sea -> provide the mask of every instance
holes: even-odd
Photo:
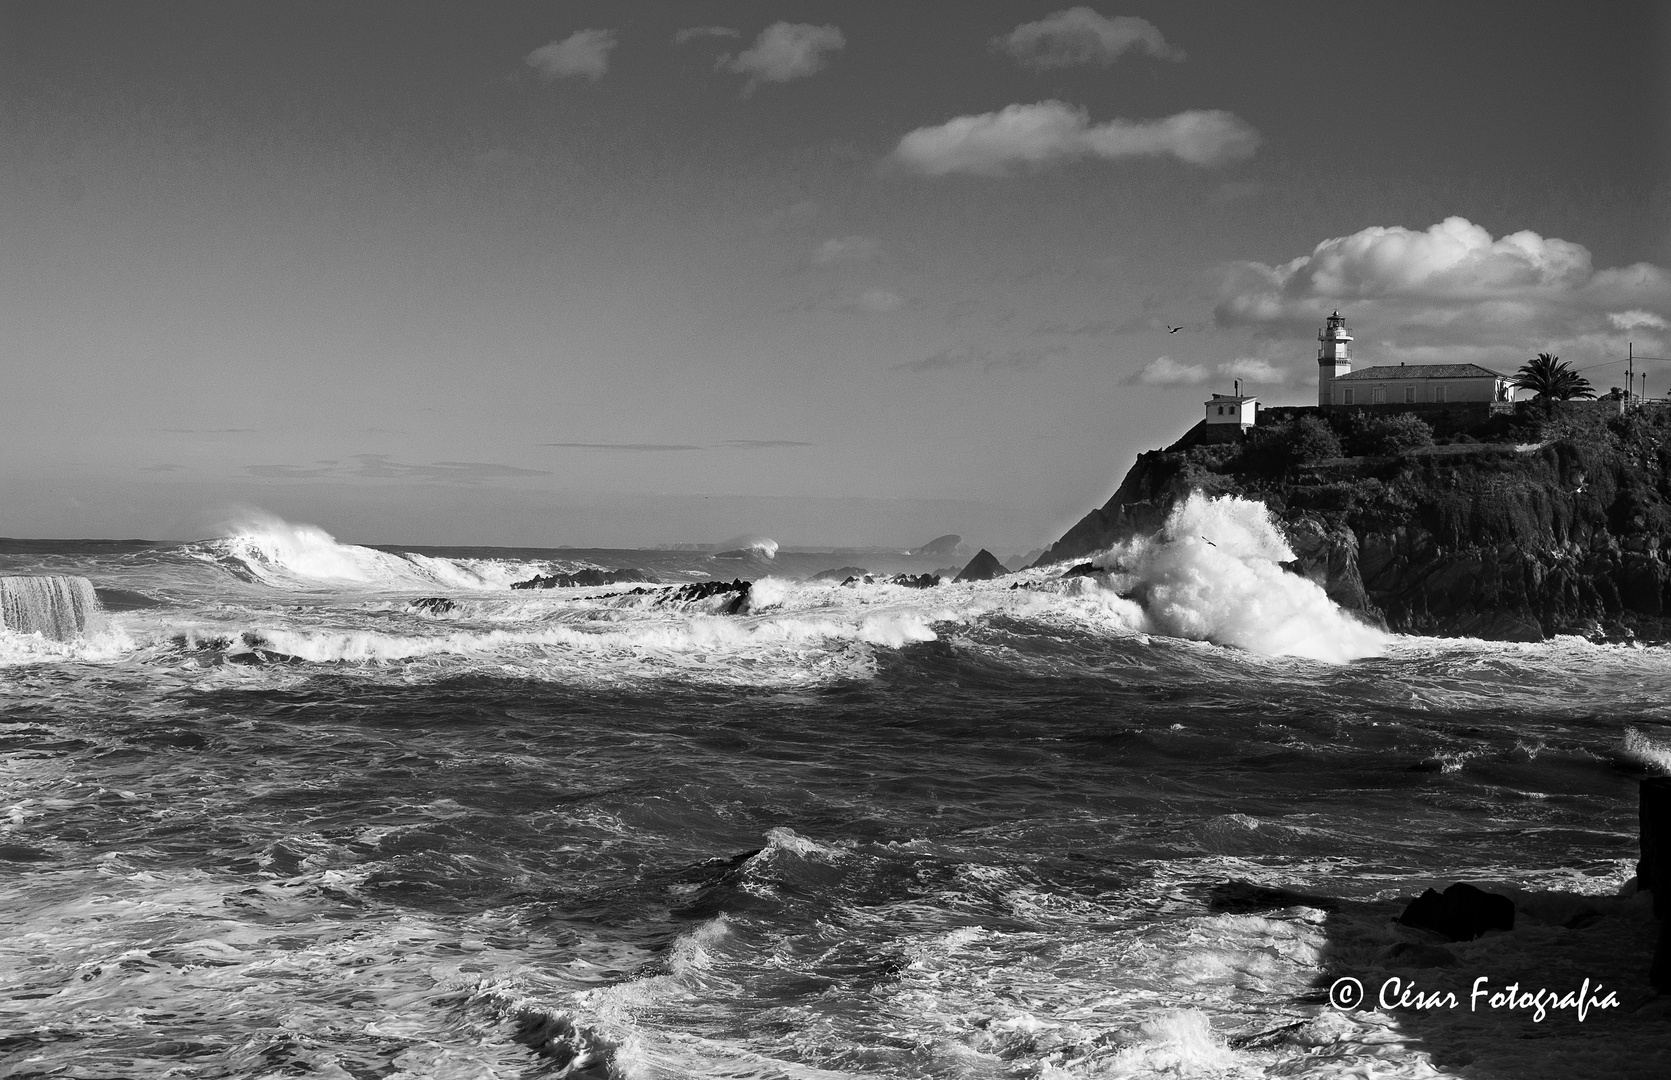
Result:
[[[851,583],[814,576],[862,559],[759,542],[733,552],[352,546],[316,526],[261,518],[199,542],[0,540],[8,628],[0,631],[0,1078],[588,1078],[1547,1077],[1671,1075],[1671,1008],[1646,977],[1658,923],[1636,887],[1638,782],[1671,768],[1671,649],[1564,639],[1532,644],[1398,636],[1362,623],[1281,564],[1292,555],[1259,502],[1193,497],[1158,534],[1067,565],[921,589],[892,582],[947,561],[876,552]],[[1396,921],[1412,896],[1459,881],[1514,900],[1515,925],[1458,943]],[[593,568],[646,570],[661,582],[512,590],[517,581]],[[703,596],[689,584],[738,581],[751,588]]]

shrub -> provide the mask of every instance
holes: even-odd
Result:
[[[1417,415],[1410,413],[1399,413],[1381,416],[1360,413],[1354,416],[1346,441],[1347,450],[1355,455],[1385,456],[1396,455],[1420,447],[1433,445],[1434,441],[1432,428]]]
[[[1315,416],[1305,415],[1297,419],[1288,429],[1284,457],[1289,465],[1313,464],[1323,460],[1342,456],[1342,446],[1339,438],[1329,424]]]

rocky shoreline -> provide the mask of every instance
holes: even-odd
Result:
[[[1525,409],[1482,430],[1445,433],[1452,441],[1351,456],[1315,452],[1322,425],[1351,420],[1316,416],[1318,410],[1288,410],[1237,443],[1208,443],[1199,426],[1169,448],[1141,454],[1107,504],[1089,513],[1042,556],[1035,566],[1077,560],[1135,536],[1152,534],[1191,492],[1259,499],[1280,523],[1296,556],[1289,568],[1320,583],[1337,604],[1380,626],[1403,633],[1531,642],[1569,633],[1595,640],[1671,642],[1671,571],[1665,546],[1671,542],[1671,413],[1645,410],[1621,417],[1592,408]]]

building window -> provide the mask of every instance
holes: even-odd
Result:
[[[1445,387],[1442,385],[1436,385],[1434,389],[1434,402],[1442,403],[1446,401]]]
[[[1386,388],[1382,386],[1378,386],[1371,389],[1371,404],[1386,404]]]
[[[1404,399],[1406,403],[1412,403],[1416,402],[1416,389],[1415,385],[1405,386],[1405,392]]]
[[[1220,405],[1217,409],[1217,414],[1222,416],[1224,413],[1224,407]]]
[[[1354,390],[1351,388],[1346,388],[1342,390],[1342,404],[1347,405],[1354,405]]]

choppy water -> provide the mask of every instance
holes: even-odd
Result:
[[[792,582],[847,557],[717,560],[690,552],[374,552],[281,524],[196,546],[4,542],[0,575],[81,574],[103,591],[107,626],[69,643],[0,630],[0,1077],[536,1077],[1661,1076],[1671,1047],[1667,1009],[1644,979],[1654,928],[1644,897],[1616,895],[1635,869],[1637,778],[1671,757],[1671,652],[1562,641],[1533,646],[1386,637],[1351,622],[1290,574],[1257,506],[1201,504],[1164,538],[1102,559],[1108,572],[1069,579],[1042,573],[927,590]],[[1516,896],[1517,928],[1446,949],[1454,967],[1395,947],[1434,940],[1391,922],[1411,894],[1462,878]],[[649,567],[673,582],[740,576],[757,582],[743,614],[615,587],[513,593],[510,581],[584,565]],[[1622,1005],[1586,1017],[1466,1007],[1476,977],[1568,992],[1588,978],[1618,992]],[[1341,975],[1459,992],[1461,1008],[1332,1010],[1326,988]]]

